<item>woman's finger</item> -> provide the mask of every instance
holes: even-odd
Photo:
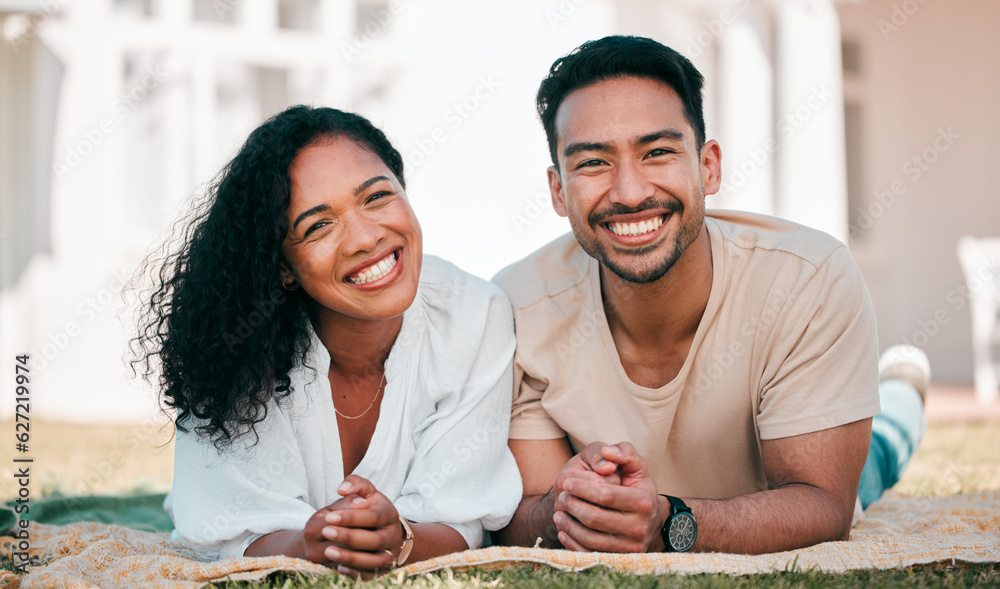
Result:
[[[387,549],[393,545],[388,536],[383,529],[373,530],[369,529],[334,526],[325,526],[322,531],[323,536],[328,540],[349,549],[372,552]]]
[[[368,479],[352,474],[346,477],[337,490],[338,494],[345,496],[355,494],[367,498],[378,491]]]
[[[383,550],[372,552],[353,550],[340,546],[331,546],[326,549],[325,556],[331,561],[337,564],[338,571],[342,567],[361,573],[385,572],[392,569],[393,557],[392,553]]]

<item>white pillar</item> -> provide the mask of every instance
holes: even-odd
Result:
[[[777,141],[773,118],[773,70],[766,45],[766,36],[746,20],[740,19],[727,26],[718,41],[718,120],[718,138],[722,147],[722,187],[716,196],[708,197],[712,208],[730,208],[771,215],[775,214],[774,170]]]
[[[777,212],[779,216],[822,230],[845,242],[848,237],[848,222],[843,111],[843,95],[839,21],[831,0],[786,0],[776,6],[775,59],[775,90],[778,149],[776,163]]]

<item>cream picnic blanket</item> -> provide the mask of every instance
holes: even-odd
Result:
[[[826,572],[842,572],[852,569],[884,569],[939,562],[1000,562],[1000,491],[987,491],[963,495],[933,498],[904,497],[890,493],[871,506],[846,542],[831,542],[800,550],[756,556],[713,553],[701,554],[652,554],[624,555],[601,553],[578,553],[560,550],[497,547],[461,552],[413,564],[402,569],[412,575],[444,569],[488,568],[494,569],[525,565],[545,565],[571,572],[602,566],[639,573],[724,573],[740,575],[797,569],[817,568]],[[144,532],[107,524],[84,523],[59,526],[32,525],[32,557],[41,563],[24,576],[0,572],[0,587],[133,588],[197,588],[213,580],[246,580],[262,578],[276,571],[295,571],[311,575],[331,574],[329,568],[288,557],[238,558],[204,563],[179,545],[169,541],[169,534]],[[0,554],[10,556],[10,537],[0,539]]]

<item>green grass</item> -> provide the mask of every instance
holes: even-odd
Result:
[[[671,588],[699,589],[703,588],[744,589],[767,588],[825,588],[871,586],[883,588],[934,588],[1000,587],[1000,564],[920,567],[888,571],[863,570],[844,574],[825,574],[817,571],[776,573],[744,576],[730,576],[721,574],[679,575],[635,575],[601,567],[577,573],[563,572],[544,567],[538,568],[524,566],[502,571],[453,572],[446,570],[414,577],[390,574],[376,580],[358,581],[335,575],[317,579],[279,573],[262,582],[229,582],[209,584],[212,588],[231,589],[335,589],[345,588],[364,589],[410,587],[417,589],[487,588],[588,588],[597,589],[626,587],[646,589]],[[10,561],[0,559],[0,567],[10,570]]]
[[[936,565],[889,571],[860,571],[837,575],[811,571],[733,577],[725,575],[637,575],[601,568],[570,574],[546,567],[534,568],[526,566],[500,571],[473,570],[464,572],[443,571],[410,578],[393,573],[373,581],[355,581],[335,575],[315,580],[280,573],[263,582],[232,582],[213,585],[230,589],[380,588],[407,587],[441,589],[457,587],[583,587],[602,588],[625,587],[681,587],[768,588],[854,587],[858,586],[938,588],[967,587],[1000,587],[1000,564],[965,566]],[[68,494],[93,493],[120,493],[168,489],[172,465],[171,433],[155,427],[72,426],[32,422],[36,478],[33,482],[33,498],[59,491]],[[935,496],[1000,488],[1000,425],[993,423],[975,424],[931,424],[925,439],[895,490],[907,495]],[[10,497],[16,490],[8,476],[0,477],[0,497]],[[0,559],[0,566],[11,571],[11,562]],[[14,429],[8,424],[0,424],[0,432]],[[0,456],[1,464],[10,464]]]
[[[719,574],[687,575],[633,575],[605,568],[598,568],[576,573],[569,573],[547,568],[522,567],[498,572],[460,572],[444,571],[412,577],[388,576],[379,580],[358,582],[335,576],[315,580],[281,575],[274,576],[266,583],[225,583],[212,586],[231,589],[364,588],[406,587],[436,589],[465,587],[482,588],[516,587],[521,588],[607,588],[630,587],[647,589],[660,588],[795,588],[872,586],[892,588],[1000,587],[1000,568],[995,564],[978,566],[911,569],[895,571],[860,571],[846,574],[830,575],[817,572],[788,572],[737,577]]]

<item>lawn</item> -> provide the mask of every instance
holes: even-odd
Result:
[[[563,573],[548,568],[536,569],[525,567],[503,571],[444,572],[411,578],[389,575],[375,582],[357,583],[334,576],[313,581],[285,576],[274,577],[264,584],[231,583],[219,586],[286,589],[309,587],[486,587],[793,587],[877,585],[891,587],[1000,587],[1000,566],[995,564],[966,567],[929,567],[899,571],[864,571],[842,575],[828,575],[812,571],[739,577],[721,575],[663,576],[635,576],[601,568],[581,573]],[[119,494],[169,491],[172,469],[172,431],[158,422],[134,426],[88,426],[32,421],[30,456],[34,458],[30,488],[33,499],[54,494]],[[895,490],[912,495],[944,495],[1000,488],[1000,424],[991,423],[931,424],[920,448]],[[14,443],[5,444],[0,459],[4,471],[0,477],[0,499],[16,497],[17,483],[13,476]],[[13,423],[0,423],[0,431],[13,432]]]

